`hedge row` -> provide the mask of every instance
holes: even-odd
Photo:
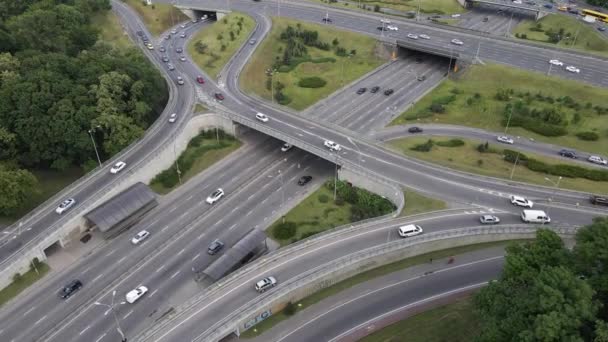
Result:
[[[464,146],[465,144],[465,142],[463,140],[459,139],[452,139],[445,141],[441,141],[435,142],[436,145],[444,147],[457,147]]]
[[[509,123],[512,128],[518,126],[530,131],[549,137],[562,136],[566,135],[568,132],[566,128],[561,126],[549,124],[543,122],[537,119],[533,119],[513,114]],[[508,118],[506,116],[503,120],[503,126],[506,126]]]
[[[308,88],[320,88],[326,85],[327,82],[322,78],[314,76],[315,77],[306,77],[299,80],[298,85],[299,87]]]

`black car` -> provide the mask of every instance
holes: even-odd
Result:
[[[176,53],[183,53],[183,48],[178,47],[177,49],[176,47]]]
[[[426,80],[426,76],[422,75],[420,76],[418,76],[417,79],[418,81],[422,81]]]
[[[82,281],[78,280],[73,280],[62,289],[59,293],[59,297],[63,299],[66,299],[70,297],[77,291],[83,287]]]
[[[332,19],[330,18],[324,17],[322,20],[323,22],[330,23],[332,22]]]
[[[415,60],[416,63],[419,64],[423,62],[423,59],[421,57],[417,57]]]
[[[606,28],[604,27],[598,27],[598,30],[604,32],[602,31],[606,31]]]
[[[608,206],[608,198],[607,196],[601,197],[603,196],[596,196],[594,195],[590,197],[590,201],[592,204],[599,205]]]
[[[165,36],[165,40],[170,40],[171,38],[171,34],[167,34],[169,35]]]
[[[221,101],[224,100],[224,96],[220,93],[215,93],[214,96],[216,99]]]
[[[380,87],[379,86],[375,86],[371,88],[370,91],[371,93],[375,93],[379,91]]]
[[[388,96],[394,93],[394,90],[392,89],[388,89],[384,91],[384,95]]]
[[[367,90],[367,88],[359,88],[356,93],[360,95],[361,94],[365,93]]]
[[[167,56],[163,56],[162,59],[163,62],[168,63],[169,62],[169,58]]]
[[[388,28],[383,26],[378,26],[377,29],[381,31],[388,31]]]
[[[568,150],[563,149],[558,153],[562,156],[570,158],[575,159],[577,158],[576,153],[574,151]]]
[[[161,52],[166,52],[166,48],[164,47],[160,47],[159,50]]]
[[[216,238],[208,247],[208,254],[210,255],[214,255],[218,253],[224,246],[224,243],[217,239]]]
[[[408,130],[409,133],[418,133],[423,132],[423,129],[419,127],[415,126],[411,127]]]
[[[302,185],[301,186],[306,184],[312,180],[312,176],[303,176],[299,179],[298,184],[298,185]]]
[[[488,22],[489,18],[488,17],[484,17],[482,21],[484,22]]]
[[[144,35],[143,31],[138,31],[136,32],[138,36],[142,37]]]

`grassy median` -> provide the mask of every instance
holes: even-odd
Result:
[[[406,155],[458,170],[478,174],[506,179],[510,178],[514,163],[505,161],[502,151],[506,148],[511,149],[513,147],[492,141],[489,146],[493,152],[480,153],[477,149],[478,145],[485,142],[471,139],[456,139],[463,141],[465,145],[454,147],[439,146],[436,142],[448,141],[452,138],[435,136],[431,138],[435,143],[429,152],[411,150],[416,146],[425,143],[430,139],[426,137],[407,138],[390,141],[389,144],[396,150]],[[576,190],[594,193],[608,193],[608,182],[591,181],[587,179],[563,177],[560,183],[560,188]],[[556,182],[557,176],[550,175],[529,170],[521,161],[515,168],[513,175],[513,180],[529,183],[535,185],[542,185],[552,187],[551,183],[545,180],[546,177]],[[578,164],[525,152],[523,152],[527,157],[536,159],[550,165],[561,164],[574,165]]]
[[[248,37],[255,26],[255,21],[249,16],[243,13],[233,12],[211,25],[199,31],[189,42],[187,49],[194,62],[209,76],[217,80],[217,76],[241,45],[245,44]]]
[[[147,28],[153,35],[157,36],[164,32],[173,26],[184,21],[190,20],[186,15],[171,5],[153,2],[153,5],[146,5],[144,1],[138,0],[124,0],[124,2],[134,9],[139,14]]]
[[[508,115],[508,109],[522,111],[521,118],[533,123],[526,129],[515,125],[515,119],[511,120],[508,134],[573,148],[593,153],[604,154],[608,152],[608,101],[608,89],[592,86],[588,84],[556,77],[549,77],[544,74],[522,70],[505,66],[489,64],[485,66],[472,66],[454,77],[446,80],[391,123],[391,125],[422,123],[450,124],[475,127],[498,132],[504,131]],[[535,133],[535,128],[556,127],[564,132]],[[579,137],[580,134],[592,134],[598,140],[585,140]],[[551,137],[545,134],[564,134]]]
[[[332,94],[337,90],[376,68],[386,62],[386,57],[379,57],[384,50],[373,38],[352,32],[339,30],[330,25],[305,23],[290,19],[273,17],[272,29],[257,49],[241,74],[240,85],[244,91],[258,95],[267,100],[272,100],[271,95],[274,91],[274,97],[277,102],[297,110],[301,110]],[[285,32],[289,25],[295,32],[295,38],[281,39],[281,34]],[[273,68],[278,71],[272,73]]]
[[[525,39],[538,42],[550,43],[552,34],[563,36],[558,45],[561,47],[566,47],[608,56],[608,40],[601,36],[594,27],[578,19],[574,16],[558,14],[551,14],[537,21],[526,20],[521,23],[513,30],[513,34],[520,39]],[[578,65],[582,68],[585,65]],[[552,45],[557,45],[553,42]]]
[[[38,272],[31,270],[22,275],[18,277],[8,286],[0,291],[0,307],[2,306],[14,298],[28,287],[44,276],[50,269],[48,265],[44,263],[38,263],[36,267],[37,267]]]
[[[443,201],[425,196],[413,190],[406,189],[404,190],[405,198],[405,205],[400,214],[400,217],[418,214],[435,211],[442,210],[447,208],[447,204]]]
[[[404,0],[351,0],[350,4],[346,2],[331,2],[327,0],[312,0],[312,1],[336,7],[359,9],[369,11],[374,11],[386,8],[404,12],[417,11],[420,4],[420,13],[446,14],[461,13],[466,10],[455,0],[422,0],[418,1]],[[360,3],[362,7],[358,7]]]

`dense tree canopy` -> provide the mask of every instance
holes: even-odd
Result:
[[[608,218],[595,219],[593,224],[579,230],[576,237],[576,245],[573,251],[566,249],[558,236],[551,230],[539,230],[535,241],[523,244],[510,246],[507,250],[504,271],[499,279],[480,291],[475,298],[477,313],[482,324],[478,341],[608,341],[608,325],[606,321],[606,299],[608,295],[608,279],[604,266],[608,260]]]
[[[91,137],[95,139],[103,160],[110,157],[141,136],[154,119],[166,100],[166,86],[161,76],[137,49],[118,50],[98,40],[99,31],[90,24],[91,16],[110,10],[109,0],[0,0],[0,162],[3,172],[14,172],[16,176],[29,172],[21,169],[52,168],[63,171],[66,167],[88,165],[95,157]],[[0,194],[0,211],[8,212],[18,203],[5,192]],[[24,179],[24,187],[31,183],[31,178],[18,176],[6,180],[17,184]]]

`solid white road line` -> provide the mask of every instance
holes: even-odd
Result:
[[[178,271],[173,274],[170,278],[171,279],[172,279],[178,275],[181,271],[178,270]]]
[[[165,265],[162,265],[162,266],[158,268],[155,272],[158,272],[165,268]]]
[[[89,325],[86,327],[81,331],[80,331],[79,335],[81,335],[89,329],[90,329],[91,326]]]
[[[177,207],[172,207],[174,208],[170,209],[169,213],[171,213],[177,209]]]
[[[177,254],[177,255],[181,255],[185,250],[186,249],[181,249]]]
[[[200,253],[196,255],[190,260],[192,261],[196,260],[200,255]]]
[[[103,339],[106,335],[106,333],[103,334],[98,338],[94,341],[97,342],[98,342]]]
[[[161,229],[161,231],[165,231],[169,226],[167,225],[165,226]]]
[[[158,289],[154,290],[149,296],[149,298],[153,296],[154,294],[158,292]]]
[[[93,279],[93,283],[94,282],[103,276],[103,274],[101,274],[99,275]]]
[[[36,308],[35,306],[31,308],[24,313],[23,316],[25,316],[29,313]]]
[[[132,310],[129,312],[124,316],[123,315],[123,319],[125,319],[133,313],[133,310]]]

